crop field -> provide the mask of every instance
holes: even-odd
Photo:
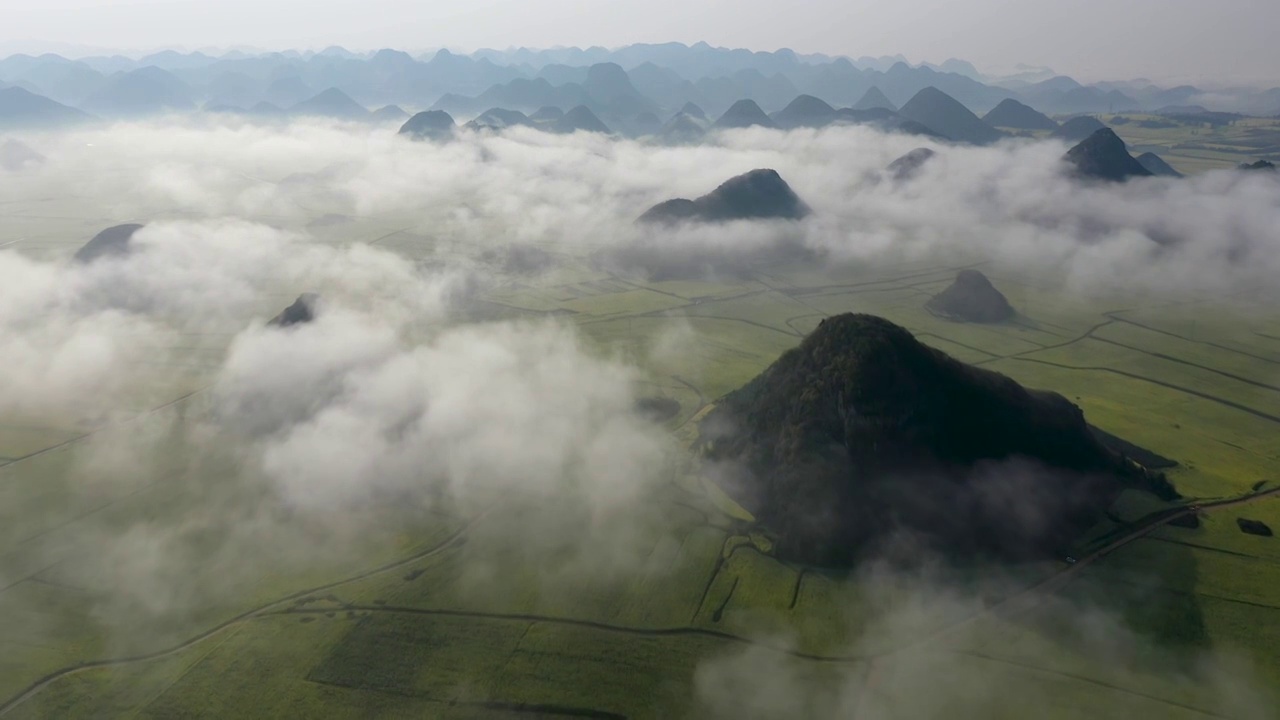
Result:
[[[1155,152],[1181,173],[1190,174],[1207,170],[1228,168],[1262,159],[1274,162],[1280,158],[1280,119],[1247,118],[1228,125],[1200,126],[1170,123],[1167,118],[1130,113],[1119,116],[1129,121],[1116,124],[1115,116],[1104,115],[1101,120],[1111,125],[1136,154]],[[1144,122],[1153,125],[1174,125],[1171,127],[1143,127]]]
[[[753,663],[786,682],[838,688],[814,697],[813,713],[840,709],[915,718],[937,713],[922,676],[947,685],[962,711],[994,692],[1038,698],[1037,717],[1216,717],[1230,681],[1280,688],[1280,539],[1242,534],[1235,518],[1259,519],[1280,530],[1280,498],[1204,511],[1197,529],[1166,525],[1099,558],[1044,592],[1023,592],[1070,571],[1065,561],[1011,569],[1007,578],[938,610],[911,615],[911,587],[874,587],[868,575],[826,572],[782,562],[698,477],[696,462],[672,468],[672,480],[629,512],[626,574],[556,562],[563,533],[549,531],[513,546],[507,527],[564,518],[556,502],[492,497],[484,504],[393,516],[384,535],[323,544],[327,556],[298,570],[274,566],[218,584],[218,570],[236,558],[190,557],[191,611],[161,624],[120,625],[96,612],[100,589],[83,583],[99,565],[106,583],[114,561],[69,540],[85,527],[112,528],[162,514],[192,513],[219,498],[213,482],[169,482],[175,463],[85,490],[66,481],[86,447],[109,445],[117,433],[158,433],[178,417],[198,417],[213,372],[239,327],[232,324],[203,334],[139,339],[155,350],[155,380],[110,417],[0,417],[0,716],[8,718],[193,717],[704,718],[698,689],[716,685],[715,663]],[[1060,295],[1041,279],[1008,276],[979,259],[834,270],[782,266],[724,281],[643,281],[609,274],[582,258],[565,258],[566,265],[537,278],[517,277],[485,289],[470,309],[476,318],[545,319],[573,326],[589,348],[639,365],[646,388],[681,404],[665,427],[687,446],[696,436],[696,419],[720,397],[752,378],[829,315],[851,311],[883,315],[926,342],[958,358],[1068,396],[1100,428],[1179,463],[1168,475],[1190,504],[1237,497],[1280,484],[1280,317],[1234,312],[1213,296],[1168,307],[1119,294],[1085,300]],[[1140,149],[1161,148],[1179,170],[1226,165],[1272,141],[1262,127],[1233,126],[1192,136],[1125,125],[1120,133]],[[35,257],[65,257],[113,218],[76,216],[69,208],[27,207],[6,221],[0,243]],[[935,317],[923,305],[966,267],[982,268],[1020,312],[1013,322],[968,326]],[[412,258],[432,257],[429,227],[394,216],[314,226],[317,235],[377,244]],[[1081,558],[1171,507],[1136,491],[1120,496],[1107,519],[1079,541]],[[1061,617],[1102,608],[1151,642],[1131,657],[1115,657],[1103,622],[1083,641]],[[1193,672],[1168,672],[1170,662],[1205,647],[1239,658],[1240,677],[1214,684]],[[247,323],[273,315],[303,288],[282,288]],[[1005,598],[1034,596],[1016,612],[989,611]],[[662,356],[653,350],[674,334],[685,351]],[[184,451],[160,433],[161,459]],[[216,462],[198,469],[205,480],[220,476]]]

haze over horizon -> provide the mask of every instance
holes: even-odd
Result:
[[[1280,47],[1272,42],[1270,29],[1280,22],[1280,6],[1246,2],[1248,12],[1233,12],[1189,0],[1132,0],[1122,5],[1094,0],[1066,4],[1039,2],[1013,4],[992,0],[951,3],[934,0],[906,0],[895,4],[812,0],[798,7],[750,0],[734,3],[619,0],[590,7],[575,0],[461,2],[445,0],[424,5],[403,0],[370,0],[359,5],[332,0],[303,5],[296,0],[227,0],[218,4],[186,0],[151,0],[123,5],[80,0],[51,0],[38,4],[0,0],[7,27],[0,54],[54,52],[82,55],[105,51],[137,54],[159,50],[246,46],[274,50],[318,50],[335,44],[358,51],[390,47],[414,52],[443,47],[468,51],[483,48],[581,46],[616,47],[636,43],[672,41],[765,50],[788,47],[798,52],[856,56],[903,55],[913,63],[965,59],[985,72],[1005,72],[1021,63],[1048,67],[1083,81],[1147,79],[1165,82],[1280,85]]]

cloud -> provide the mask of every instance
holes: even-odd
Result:
[[[395,533],[436,521],[429,510],[477,512],[496,499],[526,499],[563,512],[560,535],[511,528],[508,537],[533,559],[540,542],[568,546],[571,569],[534,566],[548,576],[606,577],[629,569],[630,510],[669,474],[670,439],[632,412],[637,384],[648,371],[666,373],[683,366],[695,333],[683,324],[634,356],[650,367],[636,368],[585,343],[567,326],[553,322],[464,322],[466,301],[490,288],[533,282],[527,272],[576,273],[603,254],[639,256],[710,278],[747,272],[782,248],[804,248],[829,265],[875,266],[905,260],[987,259],[1010,274],[1036,275],[1088,295],[1119,286],[1169,299],[1232,293],[1252,301],[1275,298],[1280,260],[1280,182],[1226,172],[1097,188],[1073,184],[1060,173],[1061,144],[1012,143],[991,148],[946,148],[910,183],[884,182],[882,169],[921,140],[858,128],[729,132],[700,147],[675,149],[590,135],[558,136],[522,129],[440,145],[408,142],[381,129],[320,122],[255,125],[232,119],[119,124],[26,138],[49,162],[0,177],[0,188],[31,239],[0,250],[0,411],[27,421],[97,427],[114,415],[147,410],[174,398],[171,375],[202,391],[193,402],[105,431],[74,449],[79,459],[63,472],[77,503],[99,491],[153,488],[181,500],[148,517],[93,516],[31,546],[71,582],[92,588],[96,611],[106,627],[148,628],[228,608],[276,572],[322,573],[392,544]],[[792,706],[834,712],[858,701],[852,677],[815,691],[805,668],[774,665],[777,655],[752,652],[706,665],[698,675],[700,698],[717,710],[767,718]],[[634,217],[662,199],[703,195],[730,177],[758,167],[775,167],[815,213],[800,223],[741,223],[658,232],[633,225]],[[78,266],[65,259],[97,229],[124,221],[147,222],[129,256]],[[881,625],[889,639],[915,622],[974,602],[963,593],[930,607],[933,584]],[[304,291],[318,292],[325,303],[316,322],[282,331],[263,323]],[[507,272],[505,251],[539,247],[563,265]],[[975,696],[948,682],[937,697],[969,707],[1004,702],[996,685]],[[933,669],[898,694],[923,699]],[[197,367],[179,368],[196,341],[203,343]],[[350,222],[308,227],[324,214]],[[0,472],[17,477],[29,466],[19,463]]]
[[[706,145],[674,149],[588,134],[558,136],[518,127],[501,134],[463,132],[453,144],[412,143],[383,129],[313,121],[259,126],[236,119],[204,119],[193,125],[123,124],[30,140],[51,162],[7,181],[19,197],[47,196],[71,184],[119,218],[144,220],[159,214],[253,219],[271,225],[293,226],[320,215],[404,217],[430,240],[427,253],[475,256],[496,245],[527,244],[561,247],[579,255],[605,249],[660,255],[733,271],[780,235],[840,262],[861,264],[959,254],[984,257],[1015,272],[1052,273],[1082,292],[1118,285],[1164,295],[1249,289],[1267,293],[1280,253],[1270,232],[1280,214],[1280,184],[1270,178],[1217,171],[1182,180],[1152,179],[1105,187],[1078,185],[1062,175],[1058,162],[1066,147],[1053,142],[1011,142],[992,148],[936,147],[941,154],[911,183],[881,182],[884,166],[923,141],[855,126],[782,133],[758,128],[718,134]],[[737,224],[656,234],[630,223],[646,208],[670,197],[697,197],[732,176],[757,167],[774,167],[817,212],[790,232]]]

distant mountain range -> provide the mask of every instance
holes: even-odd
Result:
[[[92,118],[88,114],[45,97],[40,96],[20,87],[0,88],[0,128],[41,128],[59,127],[86,121]]]
[[[1010,98],[1043,114],[1062,115],[1194,107],[1263,115],[1280,114],[1280,87],[1264,91],[1217,89],[1210,93],[1191,86],[1163,88],[1144,80],[1087,85],[1034,68],[1005,79],[981,75],[971,64],[959,60],[913,66],[900,57],[858,58],[800,54],[786,49],[768,52],[668,43],[633,45],[617,49],[481,50],[466,56],[443,50],[417,57],[392,49],[360,54],[335,47],[316,53],[276,52],[253,55],[237,51],[218,56],[167,51],[136,59],[118,56],[69,59],[56,55],[16,55],[0,60],[0,88],[17,87],[64,105],[105,117],[124,117],[208,107],[251,109],[263,103],[288,109],[332,88],[366,109],[393,104],[409,110],[442,109],[465,120],[495,106],[531,113],[546,105],[566,109],[583,105],[607,123],[649,112],[664,122],[688,102],[717,117],[741,99],[751,100],[767,113],[776,113],[803,94],[837,108],[896,110],[926,88],[935,88],[975,113],[986,114]]]

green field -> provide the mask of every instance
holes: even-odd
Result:
[[[618,717],[1266,717],[1258,693],[1280,686],[1280,540],[1240,534],[1234,518],[1244,515],[1280,529],[1280,499],[1207,513],[1198,529],[1165,526],[1099,560],[1054,593],[1022,612],[981,614],[983,607],[1064,571],[1066,562],[1013,568],[997,581],[979,577],[952,597],[920,600],[928,579],[832,573],[782,563],[698,478],[697,467],[675,466],[670,482],[627,513],[629,555],[636,563],[625,573],[577,572],[535,537],[514,546],[506,528],[555,521],[565,510],[550,499],[494,497],[482,506],[448,508],[423,518],[390,513],[385,532],[362,538],[318,539],[304,570],[270,564],[222,579],[237,558],[193,556],[181,572],[193,589],[179,613],[155,617],[102,613],[104,587],[83,584],[96,576],[105,585],[118,558],[98,557],[83,533],[127,529],[154,516],[193,513],[220,498],[207,482],[171,479],[183,449],[158,436],[159,460],[145,473],[86,489],[67,480],[87,449],[201,413],[203,390],[237,327],[193,336],[158,338],[156,379],[123,414],[105,420],[5,418],[0,420],[0,715],[15,718],[439,717],[443,718]],[[554,318],[574,326],[592,349],[640,363],[648,386],[682,404],[667,428],[686,444],[695,436],[696,416],[717,398],[753,377],[828,315],[851,311],[881,314],[951,355],[1071,397],[1097,426],[1180,463],[1169,475],[1189,502],[1248,494],[1259,481],[1280,482],[1280,317],[1230,312],[1212,297],[1172,307],[1121,296],[1085,302],[991,270],[975,257],[1022,315],[1006,325],[970,326],[938,319],[922,307],[962,266],[922,262],[830,272],[783,266],[726,282],[643,282],[609,275],[578,259],[540,279],[516,278],[486,290],[473,310],[481,318]],[[107,218],[8,223],[0,242],[36,257],[66,257]],[[344,237],[428,258],[431,230],[399,217],[347,224]],[[1168,507],[1148,496],[1125,495],[1080,545],[1083,554]],[[1183,170],[1237,162],[1217,150],[1192,152],[1173,131],[1125,138],[1174,150],[1166,159]],[[652,348],[679,332],[686,351],[655,361]],[[264,316],[287,304],[299,288],[262,302]],[[1247,129],[1237,126],[1195,142],[1224,141]]]
[[[1280,162],[1280,120],[1272,118],[1243,118],[1228,125],[1190,124],[1172,121],[1162,116],[1128,112],[1098,114],[1097,118],[1110,126],[1128,144],[1132,155],[1155,152],[1184,176],[1206,171],[1235,168],[1242,163],[1252,163],[1259,159]],[[1047,137],[1047,132],[1031,133]]]

